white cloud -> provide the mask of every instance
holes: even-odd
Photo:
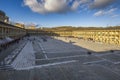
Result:
[[[29,7],[32,11],[40,13],[45,13],[46,11],[44,7],[44,2],[40,3],[36,0],[24,0],[24,4]]]
[[[100,10],[95,13],[94,12],[94,16],[100,16],[107,15],[111,15],[111,16],[115,15],[114,12],[115,10],[116,12],[117,8],[111,8],[113,9],[105,10]]]
[[[105,14],[105,11],[103,10],[101,10],[97,12],[93,15],[96,16],[100,16]]]
[[[84,9],[88,11],[89,11],[93,10],[89,8],[93,8],[99,10],[101,11],[99,11],[94,14],[95,16],[104,15],[109,13],[109,14],[115,11],[113,10],[115,9],[112,9],[106,12],[104,10],[106,9],[103,9],[110,5],[114,2],[119,2],[119,0],[22,0],[24,1],[24,5],[29,7],[32,11],[42,14],[49,13],[65,13],[71,11],[75,11],[80,10],[78,11],[83,11]],[[107,8],[110,9],[110,8],[111,7]]]
[[[99,8],[104,8],[108,6],[114,2],[118,1],[116,0],[94,0],[92,4],[91,3],[90,8],[101,9]]]
[[[68,1],[66,0],[45,0],[44,7],[46,11],[51,12],[66,12],[66,10],[69,10]]]
[[[119,17],[119,15],[115,14],[111,16],[113,17],[111,18]]]
[[[84,4],[90,2],[90,0],[75,0],[73,3],[73,4],[71,8],[72,10],[76,10],[81,4]]]
[[[90,0],[24,0],[24,4],[29,7],[32,11],[40,13],[65,13],[65,12],[77,10],[81,3],[82,4],[86,3]],[[73,4],[70,4],[71,3]]]
[[[107,14],[111,14],[118,9],[116,8],[111,8],[108,12],[107,10]]]
[[[24,4],[29,7],[32,11],[40,13],[46,13],[59,12],[57,13],[62,12],[67,12],[65,11],[69,10],[68,2],[70,1],[66,0],[38,0],[40,1],[36,0],[24,0]]]

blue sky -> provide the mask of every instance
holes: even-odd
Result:
[[[4,11],[10,18],[11,21],[19,22],[27,24],[34,23],[34,24],[38,24],[41,26],[47,27],[64,26],[73,26],[94,27],[101,27],[112,25],[112,26],[116,25],[120,25],[120,5],[119,7],[120,1],[118,0],[0,0],[0,10]]]

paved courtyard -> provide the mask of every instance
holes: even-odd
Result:
[[[22,51],[19,54],[16,58],[11,65],[17,70],[7,71],[0,70],[0,79],[5,80],[120,80],[120,51],[116,50],[116,51],[95,52],[91,50],[75,45],[75,43],[64,41],[60,39],[56,38],[52,38],[47,36],[34,36],[30,37]],[[93,54],[88,54],[91,53]]]

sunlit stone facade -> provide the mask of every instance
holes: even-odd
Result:
[[[57,31],[53,30],[51,31],[47,30],[49,31],[34,30],[27,30],[29,34],[35,35],[33,34],[41,35],[45,35],[56,36],[69,37],[73,37],[80,38],[86,40],[88,40],[96,42],[100,42],[110,44],[120,45],[120,30],[118,29],[95,29],[91,30],[93,29],[87,30],[89,29],[86,29],[82,30],[73,30],[69,31],[65,30],[65,31],[60,30],[62,31],[57,30],[59,31],[55,30]]]
[[[81,39],[88,40],[96,42],[100,42],[110,44],[120,45],[120,30],[118,29],[97,29],[95,30],[96,29],[91,30],[93,29],[87,30],[88,29],[84,30],[86,29],[82,30],[70,30],[72,31],[66,30],[61,31],[63,30],[49,30],[33,29],[25,29],[19,28],[15,26],[12,26],[12,25],[1,22],[0,23],[0,33],[1,31],[0,36],[0,38],[3,38],[7,36],[16,38],[19,37],[20,37],[27,34],[34,35],[44,35],[55,36],[70,37],[80,38]]]

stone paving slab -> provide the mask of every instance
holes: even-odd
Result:
[[[113,62],[120,62],[120,55],[114,54],[107,54],[109,55],[104,55],[100,57],[103,58]]]
[[[86,56],[76,55],[78,56],[74,56],[60,57],[53,58],[43,59],[37,59],[36,61],[36,65],[46,64],[50,63],[54,63],[67,61],[76,60],[80,62],[78,63],[85,64],[86,64],[93,61],[93,62],[96,61],[101,61],[102,59],[95,56],[91,56],[85,55]]]
[[[66,64],[64,65],[60,64],[62,65],[52,66],[46,67],[39,69],[35,69],[35,73],[38,74],[39,72],[39,76],[36,77],[39,79],[42,77],[42,79],[40,80],[47,80],[46,77],[51,80],[118,80],[120,79],[120,75],[111,71],[111,70],[105,67],[96,65],[90,65],[92,66],[88,65],[90,66],[85,65],[81,65],[78,63],[74,63],[70,64]],[[41,73],[44,72],[44,75]]]
[[[52,53],[46,53],[49,59],[50,58],[62,57],[73,56],[82,55],[86,55],[87,53],[86,52],[78,51],[72,52],[74,51],[71,52],[67,51],[69,52],[64,52]]]

